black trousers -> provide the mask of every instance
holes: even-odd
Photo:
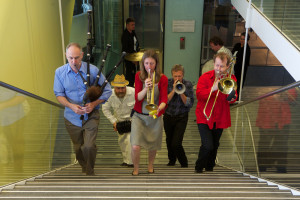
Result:
[[[125,60],[124,63],[125,61],[125,79],[129,81],[128,87],[129,86],[134,87],[135,76],[136,72],[136,65],[130,61]]]
[[[208,169],[212,169],[215,165],[215,160],[217,155],[217,151],[219,146],[219,141],[221,137],[223,130],[224,129],[216,129],[214,124],[213,129],[209,129],[208,125],[206,124],[198,124],[198,129],[200,134],[201,140],[201,144],[199,152],[197,161],[196,162],[195,170],[203,170],[203,168]]]
[[[166,135],[166,143],[167,145],[169,162],[175,164],[177,158],[181,166],[188,166],[188,162],[182,143],[188,120],[188,113],[177,116],[171,116],[167,114],[164,114],[163,121],[164,119],[164,127]]]
[[[275,166],[278,168],[285,168],[287,163],[288,144],[289,134],[289,125],[285,125],[282,129],[277,128],[269,129],[264,129],[260,128],[260,134],[259,138],[258,147],[257,157],[259,166],[264,169],[270,167]]]

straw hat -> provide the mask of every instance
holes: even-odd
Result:
[[[117,87],[124,87],[129,84],[129,81],[125,80],[125,78],[123,74],[121,75],[119,75],[117,74],[114,79],[111,83],[112,86]]]

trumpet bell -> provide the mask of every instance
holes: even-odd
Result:
[[[233,91],[231,90],[235,90],[237,89],[237,85],[236,81],[231,78],[227,77],[229,78],[225,78],[221,79],[219,83],[218,84],[218,89],[224,94],[229,94]]]
[[[150,112],[158,109],[158,106],[155,104],[147,104],[145,107],[146,109],[150,111]]]
[[[183,94],[185,92],[186,88],[184,84],[180,82],[179,82],[175,85],[175,89],[174,89],[177,94]]]

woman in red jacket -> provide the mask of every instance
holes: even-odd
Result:
[[[154,50],[149,50],[144,52],[141,63],[140,67],[140,71],[136,73],[135,78],[135,100],[134,113],[132,117],[131,137],[130,141],[132,146],[132,157],[134,168],[132,175],[139,175],[139,169],[140,151],[141,147],[145,148],[148,152],[148,173],[154,173],[153,163],[156,155],[156,151],[161,148],[162,140],[163,124],[163,120],[160,116],[164,113],[166,105],[168,100],[167,93],[168,79],[165,75],[161,73],[161,70],[159,66],[158,57]],[[153,117],[145,107],[148,103],[147,102],[147,91],[153,88],[152,82],[154,77],[155,81],[154,90],[154,96],[150,97],[154,99],[154,103],[158,105],[157,114],[157,118]]]
[[[196,111],[197,123],[201,138],[201,145],[196,163],[195,170],[196,173],[202,173],[204,168],[207,171],[213,171],[214,166],[220,139],[224,128],[227,128],[231,126],[231,122],[229,102],[230,103],[236,102],[237,95],[236,91],[234,97],[227,100],[229,95],[218,92],[218,83],[221,78],[225,78],[228,72],[230,65],[230,58],[225,52],[220,52],[214,56],[214,70],[209,71],[200,76],[197,86],[196,92],[196,96],[198,100]],[[235,75],[231,75],[231,78],[236,81]],[[205,109],[205,115],[203,114]]]

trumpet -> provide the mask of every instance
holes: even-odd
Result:
[[[155,115],[157,111],[158,107],[154,102],[154,95],[155,79],[155,71],[153,72],[152,83],[152,89],[148,88],[147,93],[147,103],[148,103],[145,107],[149,112],[150,110],[149,114],[153,115],[154,120],[156,117]],[[150,76],[150,71],[149,69],[148,78],[152,78]]]
[[[217,73],[217,74],[212,87],[208,98],[206,102],[205,106],[203,110],[203,113],[207,120],[208,122],[211,117],[214,107],[220,91],[224,94],[229,94],[237,89],[237,85],[236,81],[231,78],[231,72],[233,67],[234,67],[236,60],[236,52],[230,62],[230,68],[229,72],[225,78],[220,78],[220,73]],[[206,108],[209,101],[212,93],[213,87],[217,80],[218,80],[220,79],[219,83],[218,84],[218,89],[213,105],[209,115],[208,117],[206,113]]]
[[[183,94],[185,92],[186,88],[184,84],[182,82],[178,81],[176,82],[178,83],[176,83],[174,91],[178,94]]]

